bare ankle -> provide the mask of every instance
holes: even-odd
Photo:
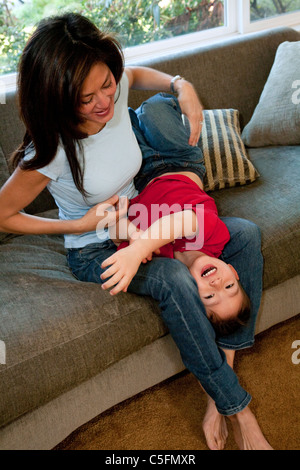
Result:
[[[235,414],[228,417],[230,420],[235,421],[244,422],[242,421],[247,420],[251,417],[253,418],[254,416],[249,407],[248,406],[236,414]]]
[[[273,450],[265,438],[254,415],[247,406],[245,409],[238,413],[229,417],[235,432],[236,441],[239,446],[240,450]]]

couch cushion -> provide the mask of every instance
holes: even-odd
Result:
[[[282,147],[272,147],[257,149],[250,149],[249,153],[251,160],[260,173],[261,177],[249,186],[244,186],[210,193],[216,201],[221,216],[234,216],[246,218],[254,222],[262,229],[262,246],[265,263],[264,274],[264,289],[269,288],[299,274],[300,262],[300,185],[296,180],[300,172],[300,146],[295,146]]]
[[[241,137],[240,130],[239,114],[238,110],[230,109],[224,110],[204,110],[203,114],[204,118],[204,122],[199,142],[199,146],[203,153],[206,170],[204,181],[204,186],[206,191],[239,185],[243,185],[254,181],[259,175],[255,168],[249,159]]]
[[[232,109],[203,110],[203,125],[198,145],[202,152],[206,171],[203,182],[205,191],[209,191],[242,185],[253,182],[259,175],[253,164],[249,159],[241,135],[239,116],[239,111]],[[188,133],[190,133],[190,126],[186,115],[182,115],[183,121]]]
[[[0,365],[0,426],[47,402],[95,375],[114,363],[152,342],[166,333],[166,329],[160,317],[157,304],[152,299],[128,294],[120,294],[113,298],[96,284],[77,281],[71,274],[67,266],[62,236],[17,236],[0,246],[0,340],[4,341],[6,346],[6,365]]]
[[[299,76],[300,64],[300,41],[296,42],[284,42],[278,48],[273,66],[258,104],[250,121],[243,131],[243,139],[246,145],[253,147],[259,147],[273,145],[293,145],[300,144],[300,103],[294,90],[300,86]]]

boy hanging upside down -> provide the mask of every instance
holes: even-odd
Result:
[[[199,147],[192,147],[187,144],[185,148],[179,149],[172,140],[163,142],[164,154],[157,148],[153,148],[149,142],[153,141],[159,146],[159,129],[151,127],[151,136],[145,124],[149,122],[147,115],[147,101],[142,105],[140,114],[130,110],[133,127],[143,155],[143,164],[135,184],[140,191],[139,195],[130,201],[127,218],[121,219],[116,226],[110,229],[111,237],[118,245],[118,251],[103,262],[102,268],[108,268],[101,276],[102,280],[109,279],[102,285],[103,289],[113,288],[110,294],[115,295],[121,291],[125,292],[142,262],[151,261],[153,253],[160,256],[177,259],[186,265],[197,283],[199,294],[208,316],[217,332],[221,335],[232,333],[238,326],[247,322],[250,314],[250,301],[240,284],[238,275],[234,268],[219,259],[226,244],[230,238],[226,225],[220,220],[214,200],[203,189],[202,179],[205,172],[202,153]],[[174,125],[178,126],[178,132],[185,132],[188,137],[180,115],[173,105],[174,97],[160,93],[150,100],[164,102],[174,119],[170,123],[174,132]]]

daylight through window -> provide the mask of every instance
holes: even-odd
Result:
[[[270,0],[250,0],[250,4],[251,22],[273,17],[293,12],[300,10],[300,0],[282,0],[278,1]]]
[[[251,32],[256,30],[282,25],[300,25],[300,0],[155,0],[50,0],[0,0],[0,75],[16,72],[20,55],[28,38],[34,30],[35,26],[42,18],[68,11],[78,12],[89,18],[101,29],[115,33],[125,50],[126,56],[130,58],[135,56],[135,50],[139,48],[138,61],[142,55],[159,53],[174,46],[187,47],[204,39],[219,38],[229,34]],[[137,48],[132,46],[144,46]]]
[[[36,23],[41,19],[48,16],[66,11],[73,11],[81,13],[93,21],[100,29],[114,32],[124,48],[218,27],[224,25],[224,10],[226,1],[170,0],[151,1],[147,0],[53,0],[49,2],[45,0],[4,0],[0,6],[0,74],[16,71],[19,56],[27,39],[32,32]]]

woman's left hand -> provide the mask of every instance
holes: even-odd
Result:
[[[203,120],[203,107],[192,83],[182,78],[174,82],[174,89],[178,94],[178,98],[182,112],[182,113],[186,115],[190,124],[190,133],[189,144],[192,146],[196,146],[199,140],[202,128]],[[125,68],[129,83],[129,88],[147,90],[153,90],[170,92],[170,81],[173,76],[148,67],[131,66]]]
[[[187,115],[190,125],[190,133],[189,144],[192,146],[196,146],[199,140],[203,124],[204,117],[203,116],[203,106],[200,101],[198,96],[192,84],[185,80],[181,79],[176,81],[175,86],[178,93],[178,99],[183,114]]]

